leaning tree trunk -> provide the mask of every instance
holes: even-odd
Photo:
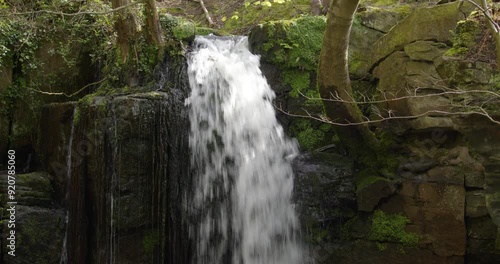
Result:
[[[487,21],[488,22],[488,26],[492,34],[496,49],[497,69],[500,69],[500,27],[497,22],[493,19],[486,0],[482,0],[480,3]]]
[[[328,14],[327,21],[327,27],[324,36],[320,58],[318,77],[319,89],[322,98],[328,99],[334,97],[345,102],[340,102],[324,101],[325,110],[329,119],[338,123],[363,123],[362,115],[356,104],[352,103],[353,99],[351,86],[348,69],[348,46],[352,24],[359,0],[334,0],[331,4]],[[341,140],[347,147],[351,155],[358,157],[362,155],[375,150],[377,146],[377,139],[365,123],[360,125],[342,126],[334,126],[335,131]]]
[[[146,18],[147,34],[146,32],[148,44],[153,44],[159,47],[164,47],[164,38],[159,21],[158,13],[156,9],[156,5],[155,0],[146,0],[145,3],[145,10],[144,10]]]

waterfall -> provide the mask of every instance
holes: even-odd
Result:
[[[75,124],[75,114],[77,110],[77,106],[75,106],[73,110],[72,117],[70,133],[68,144],[66,160],[66,189],[65,198],[67,205],[69,202],[70,183],[72,171],[72,148],[74,132]],[[61,253],[60,264],[67,264],[68,262],[67,242],[68,236],[68,232],[69,210],[69,205],[65,207],[67,207],[65,218],[65,233]]]
[[[189,54],[188,65],[189,80],[192,91],[186,103],[190,108],[189,116],[191,124],[189,143],[192,154],[191,162],[194,171],[193,212],[196,223],[190,232],[195,244],[196,252],[194,263],[203,264],[217,264],[221,263],[244,264],[296,264],[303,263],[303,250],[298,238],[298,221],[291,199],[293,184],[293,174],[290,161],[298,152],[296,143],[286,138],[283,129],[277,121],[272,103],[275,95],[268,85],[259,68],[259,57],[250,53],[246,37],[199,37],[195,39],[194,50]]]

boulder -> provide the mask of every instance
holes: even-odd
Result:
[[[378,204],[381,199],[386,198],[393,194],[396,190],[395,184],[388,180],[384,178],[378,177],[368,177],[367,179],[363,179],[361,183],[358,183],[358,187],[356,193],[358,208],[358,210],[368,212],[373,210]]]
[[[483,191],[470,191],[466,193],[466,205],[465,212],[467,217],[476,217],[489,216],[488,210],[486,206],[485,195]]]
[[[380,32],[385,33],[389,32],[391,28],[395,26],[398,22],[405,18],[411,11],[409,6],[402,6],[398,8],[387,8],[367,7],[366,10],[359,13],[359,17],[362,25]]]
[[[458,1],[456,2],[433,6],[428,8],[421,8],[417,9],[395,26],[385,35],[374,44],[370,64],[370,69],[395,51],[403,50],[405,46],[411,43],[422,40],[432,40],[436,42],[450,43],[451,31],[455,28],[458,21],[466,18],[471,9],[470,4],[464,3]]]
[[[418,41],[410,43],[404,46],[405,53],[409,56],[411,60],[420,61],[426,61],[433,62],[437,58],[442,56],[449,48],[445,43],[436,42],[432,41]]]

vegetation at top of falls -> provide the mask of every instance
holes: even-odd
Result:
[[[160,17],[160,21],[167,34],[177,40],[184,41],[192,41],[196,35],[207,35],[212,33],[215,34],[218,32],[214,29],[205,27],[199,27],[193,22],[183,18],[170,15],[171,14],[162,14]]]
[[[222,23],[221,31],[226,33],[235,34],[248,34],[251,28],[260,23],[262,23],[277,20],[283,20],[296,18],[302,15],[306,15],[310,13],[310,0],[266,0],[264,1],[248,1],[239,8],[235,10],[230,14],[221,14],[216,12],[215,14],[221,16],[220,20]],[[218,11],[223,12],[224,10]]]
[[[262,30],[264,30],[267,38],[261,43],[263,52],[267,55],[267,59],[275,65],[280,65],[284,68],[296,68],[311,71],[316,71],[318,66],[319,54],[321,50],[322,41],[323,37],[323,33],[326,27],[326,18],[322,16],[306,16],[293,20],[291,20],[267,23]]]
[[[371,219],[372,223],[370,232],[368,238],[373,241],[382,242],[391,242],[400,243],[404,246],[410,247],[414,247],[418,246],[420,238],[417,234],[405,231],[405,226],[411,222],[407,217],[397,214],[387,214],[380,210],[376,210],[373,215]],[[380,248],[382,251],[383,247]]]

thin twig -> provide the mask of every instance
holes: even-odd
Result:
[[[199,0],[200,2],[200,4],[203,10],[207,20],[210,26],[213,26],[214,24],[214,23],[205,5],[203,0]]]
[[[492,122],[496,124],[500,125],[500,121],[493,119],[483,108],[479,107],[480,112],[475,111],[459,112],[452,112],[437,110],[430,110],[423,113],[417,115],[403,116],[395,116],[394,112],[388,111],[392,113],[389,117],[385,117],[378,115],[381,119],[373,120],[369,120],[367,117],[366,121],[360,122],[350,122],[346,120],[346,123],[335,122],[323,116],[318,117],[311,115],[308,111],[304,109],[306,115],[293,114],[289,112],[285,111],[281,108],[275,105],[275,108],[279,111],[288,116],[302,118],[307,118],[319,121],[325,123],[340,126],[352,126],[378,123],[390,120],[415,119],[421,117],[428,116],[432,114],[438,114],[446,116],[459,115],[471,115],[475,114],[483,116],[487,118]]]
[[[88,87],[101,83],[107,79],[107,77],[99,81],[88,84],[83,87],[77,91],[69,95],[65,93],[61,92],[54,93],[50,92],[47,92],[31,88],[28,88],[31,90],[41,94],[49,95],[64,96],[70,98],[78,94]]]

